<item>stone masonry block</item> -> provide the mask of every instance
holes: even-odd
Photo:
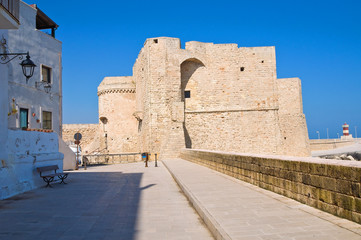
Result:
[[[302,173],[298,172],[295,172],[295,181],[298,183],[302,183]]]
[[[360,213],[352,212],[351,217],[351,219],[349,220],[351,220],[360,224],[361,224],[361,214]]]
[[[307,174],[303,174],[302,177],[302,183],[306,185],[311,185],[311,175]]]
[[[355,206],[354,204],[355,208],[354,210],[359,213],[361,213],[361,198],[357,198],[353,199],[355,200]]]
[[[339,180],[341,179],[337,180],[336,190],[339,194],[340,193],[348,195],[351,195],[352,193],[351,182],[346,180]]]
[[[326,212],[336,215],[339,208],[333,205],[323,202],[318,201],[317,204],[317,208],[318,208]]]
[[[310,164],[312,163],[305,162],[301,162],[300,165],[300,171],[303,173],[309,174],[310,172]]]
[[[317,163],[313,164],[314,163],[310,164],[309,165],[310,173],[314,175],[328,176],[327,175],[327,165],[323,164],[315,164]]]
[[[351,179],[353,173],[351,170],[351,168],[342,166],[327,165],[327,170],[328,176],[333,177],[331,178],[344,179]]]
[[[330,191],[322,189],[319,189],[319,195],[318,199],[322,202],[329,203],[327,204],[332,204],[333,200],[332,202],[332,195]]]
[[[336,201],[335,205],[341,208],[352,211],[353,210],[355,210],[355,198],[344,194],[337,194],[336,197]]]
[[[283,164],[282,168],[289,171],[293,171],[294,172],[299,171],[299,164],[300,164],[299,162],[291,161],[282,161],[282,166]]]
[[[360,183],[361,181],[361,172],[360,168],[353,168],[355,167],[351,168],[351,173],[352,175],[350,180]]]
[[[343,208],[339,207],[337,207],[337,210],[336,215],[347,219],[352,219],[352,212]]]
[[[335,191],[336,191],[337,180],[333,178],[325,177],[320,177],[321,183],[321,188],[328,190]]]
[[[311,181],[311,185],[315,187],[320,188],[322,187],[322,177],[315,175],[310,175]]]
[[[361,185],[358,181],[358,183],[354,182],[351,182],[351,184],[352,196],[357,197],[361,197]]]
[[[257,164],[252,164],[251,170],[257,172],[261,171],[260,170],[260,166]]]

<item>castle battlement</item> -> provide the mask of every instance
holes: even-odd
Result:
[[[120,77],[105,77],[101,83],[98,87],[98,96],[99,96],[106,93],[135,93],[135,83],[132,76],[124,76]]]

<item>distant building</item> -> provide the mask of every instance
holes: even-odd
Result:
[[[133,76],[125,77],[106,77],[98,87],[99,105],[99,128],[92,133],[94,142],[82,148],[89,151],[101,151],[109,153],[142,152],[159,153],[161,158],[177,157],[182,148],[186,148],[253,153],[301,156],[310,156],[310,149],[306,121],[303,111],[300,78],[277,79],[275,51],[274,47],[239,47],[235,44],[219,44],[195,42],[186,42],[185,49],[181,48],[180,40],[176,38],[160,37],[146,40],[133,67]],[[70,135],[68,130],[72,127],[66,125],[63,131]]]
[[[62,118],[62,85],[61,81],[62,61],[62,43],[55,38],[55,30],[58,26],[35,5],[29,5],[21,1],[1,1],[2,4],[12,4],[5,6],[1,5],[0,53],[23,53],[29,51],[32,60],[37,66],[32,77],[27,82],[20,65],[21,59],[16,58],[5,64],[0,64],[0,161],[0,199],[40,186],[43,182],[36,171],[37,166],[57,164],[62,170],[63,154],[59,153],[58,136],[61,132]],[[10,24],[4,25],[2,19],[9,19]],[[44,29],[49,29],[49,34],[40,30]],[[9,60],[4,58],[0,60],[3,63]],[[3,9],[7,7],[8,11]]]
[[[346,122],[342,125],[343,131],[343,135],[341,136],[341,140],[351,140],[353,139],[352,134],[349,133],[349,126]]]

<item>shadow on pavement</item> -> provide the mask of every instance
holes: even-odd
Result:
[[[42,188],[18,195],[9,199],[0,201],[0,239],[48,239],[50,238],[61,239],[135,239],[136,229],[136,223],[138,212],[141,191],[153,186],[153,184],[142,187],[140,185],[143,173],[99,172],[76,172],[69,175],[66,185],[54,183],[52,188]]]

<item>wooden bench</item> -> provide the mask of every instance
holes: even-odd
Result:
[[[68,174],[69,173],[57,173],[56,171],[60,168],[56,165],[52,165],[50,166],[38,167],[36,171],[40,173],[40,175],[47,184],[46,187],[50,186],[51,187],[50,183],[54,181],[54,177],[59,177],[57,178],[62,181],[60,183],[67,184],[63,181],[67,178]],[[45,172],[50,172],[50,171],[54,171],[54,173],[51,174]],[[44,171],[45,173],[43,176]]]

